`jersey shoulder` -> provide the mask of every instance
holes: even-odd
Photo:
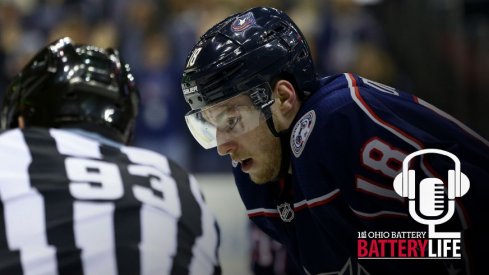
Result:
[[[37,128],[21,129],[17,128],[0,132],[0,153],[1,159],[7,160],[20,155],[27,153],[28,146],[25,139],[41,140],[49,139],[49,133],[47,129],[41,128]]]
[[[316,136],[327,138],[326,132],[331,128],[331,123],[336,123],[334,117],[338,114],[340,109],[346,109],[354,103],[349,93],[349,85],[347,80],[343,74],[340,74],[321,79],[321,88],[314,93],[304,102],[291,126],[291,131],[290,146],[293,154],[297,159],[301,156],[306,146],[315,148],[326,140],[314,138]]]

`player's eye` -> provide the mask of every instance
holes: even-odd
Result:
[[[228,117],[226,121],[226,125],[225,130],[228,132],[232,131],[239,122],[241,119],[241,117],[239,116],[235,116],[233,117]]]

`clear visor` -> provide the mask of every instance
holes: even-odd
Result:
[[[200,110],[195,110],[188,113],[185,117],[187,125],[193,136],[204,149],[209,149],[233,140],[234,139],[257,128],[260,124],[265,123],[268,118],[263,112],[252,103],[252,98],[256,99],[256,90],[252,90],[237,95],[216,104]],[[261,98],[259,102],[267,101],[267,98]]]

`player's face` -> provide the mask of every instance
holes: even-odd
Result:
[[[217,114],[207,114],[210,116],[231,121],[233,126],[233,131],[240,132],[240,134],[230,134],[229,131],[224,131],[222,127],[219,127],[216,133],[218,153],[222,156],[229,155],[234,162],[240,163],[242,171],[249,174],[252,181],[259,184],[268,182],[276,178],[279,172],[281,161],[281,152],[280,139],[275,137],[269,129],[264,118],[259,119],[260,123],[256,123],[256,115],[262,115],[258,109],[257,112],[238,112],[233,108],[223,108],[224,111]],[[247,106],[254,109],[247,95],[242,97],[237,97],[233,102],[229,102],[230,106]],[[254,126],[250,130],[242,131],[241,128],[248,129],[250,124]]]
[[[249,132],[235,139],[220,145],[217,148],[219,155],[224,155],[228,154],[234,162],[239,162],[243,172],[248,173],[252,181],[259,184],[268,182],[276,178],[279,172],[281,161],[281,151],[280,140],[272,135],[266,124],[261,124],[260,126]]]

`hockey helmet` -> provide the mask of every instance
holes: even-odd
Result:
[[[232,135],[239,135],[252,129],[264,121],[270,119],[271,113],[269,109],[273,102],[272,95],[272,82],[278,77],[288,78],[297,89],[301,98],[307,92],[313,92],[317,87],[317,79],[309,47],[303,35],[297,26],[285,13],[274,8],[262,7],[256,7],[241,13],[230,16],[214,26],[201,37],[188,56],[182,79],[182,88],[185,100],[192,109],[186,116],[187,125],[195,138],[205,148],[212,148],[227,140],[217,141],[218,131]],[[230,128],[235,117],[241,117],[242,112],[246,112],[245,117],[252,118],[252,122],[236,131],[236,127]],[[235,104],[236,98],[245,96],[259,114],[252,114],[248,104],[244,107]],[[222,122],[209,121],[208,117],[214,117],[228,110],[231,104],[231,119],[225,119],[230,116],[223,116]]]
[[[70,38],[66,37],[57,40],[47,46],[34,56],[14,79],[8,88],[2,104],[0,125],[2,129],[6,129],[18,127],[17,117],[22,114],[26,126],[55,127],[55,128],[77,124],[95,124],[114,133],[113,137],[122,142],[128,143],[133,133],[135,120],[139,106],[139,93],[128,65],[122,61],[118,51],[110,48],[104,49],[89,45],[75,45]]]

